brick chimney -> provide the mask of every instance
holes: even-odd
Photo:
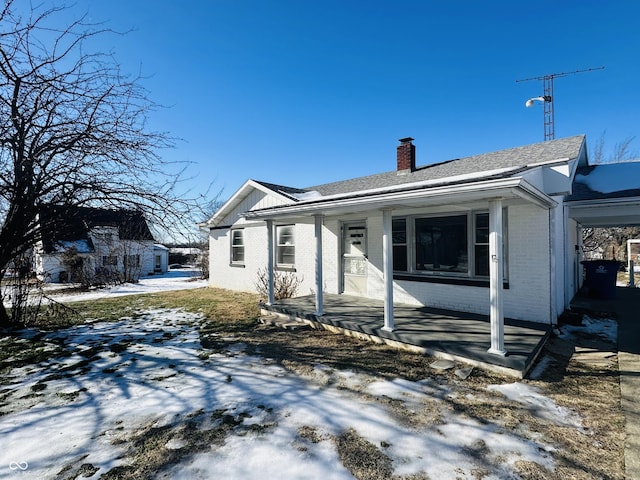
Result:
[[[397,171],[398,175],[411,173],[416,170],[416,163],[415,146],[412,144],[413,138],[408,137],[398,140],[402,143],[397,148]]]

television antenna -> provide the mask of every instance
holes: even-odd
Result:
[[[537,101],[543,104],[544,110],[543,116],[544,136],[544,141],[553,140],[555,136],[554,125],[554,79],[560,77],[581,73],[605,69],[604,65],[603,67],[590,68],[568,72],[556,73],[516,80],[516,83],[534,80],[541,80],[543,83],[543,96],[535,97],[528,99],[525,103],[526,107],[532,107]]]

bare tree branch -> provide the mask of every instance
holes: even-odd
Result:
[[[56,222],[64,222],[64,207],[84,206],[122,208],[141,211],[156,228],[175,229],[193,229],[201,199],[181,193],[185,164],[175,173],[176,165],[166,161],[158,153],[161,149],[173,147],[176,141],[165,132],[147,131],[147,116],[160,107],[150,100],[138,77],[129,78],[123,75],[118,64],[109,53],[84,51],[85,44],[97,37],[116,33],[80,19],[60,27],[59,15],[64,9],[33,10],[23,18],[14,12],[12,0],[7,0],[0,14],[0,273],[4,271],[11,260],[30,249],[34,243],[56,225],[39,222],[38,212],[46,206],[55,205],[62,216]],[[0,323],[7,322],[6,310],[0,305]]]

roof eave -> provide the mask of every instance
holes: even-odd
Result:
[[[198,227],[203,228],[211,228],[216,226],[227,216],[229,211],[236,207],[247,195],[251,189],[256,189],[273,196],[285,202],[292,202],[292,198],[277,191],[270,189],[259,182],[249,179],[219,208],[209,220],[198,224]]]
[[[506,179],[492,180],[462,184],[402,191],[378,192],[368,194],[364,192],[358,195],[345,195],[339,198],[334,196],[329,199],[323,199],[247,212],[242,215],[248,219],[265,219],[292,216],[305,216],[351,210],[360,211],[364,209],[373,210],[385,208],[393,208],[394,204],[406,204],[429,201],[434,204],[456,197],[452,203],[459,203],[471,201],[478,199],[509,198],[519,198],[544,208],[549,208],[555,206],[557,202],[536,188],[521,177],[515,177]]]

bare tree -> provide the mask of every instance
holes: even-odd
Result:
[[[629,238],[640,238],[640,228],[636,227],[586,227],[582,229],[583,246],[586,258],[591,259],[601,258],[614,260],[627,261],[626,243]],[[629,161],[637,157],[637,152],[632,149],[631,145],[635,137],[629,137],[615,144],[614,148],[609,156],[605,156],[605,134],[604,132],[593,146],[590,163],[598,164]]]
[[[90,53],[85,46],[96,38],[117,34],[98,25],[87,23],[84,18],[62,24],[63,9],[37,7],[22,16],[17,13],[13,0],[5,0],[0,12],[0,279],[13,259],[28,251],[36,241],[55,229],[64,228],[65,207],[85,206],[123,208],[140,211],[156,226],[178,225],[182,219],[192,219],[183,212],[193,212],[195,202],[176,192],[182,174],[158,154],[159,149],[173,146],[174,141],[165,133],[146,130],[147,115],[158,107],[149,98],[138,77],[130,78],[122,74],[114,58],[107,52]],[[55,205],[60,215],[47,222],[39,221],[38,212],[47,205]],[[0,327],[12,324],[4,306],[0,301]]]
[[[636,137],[628,137],[621,141],[615,144],[613,150],[609,156],[605,156],[605,148],[606,144],[605,139],[605,133],[602,133],[600,137],[593,146],[592,150],[590,163],[595,165],[598,164],[620,162],[632,160],[638,157],[638,152],[632,149],[632,144]]]

